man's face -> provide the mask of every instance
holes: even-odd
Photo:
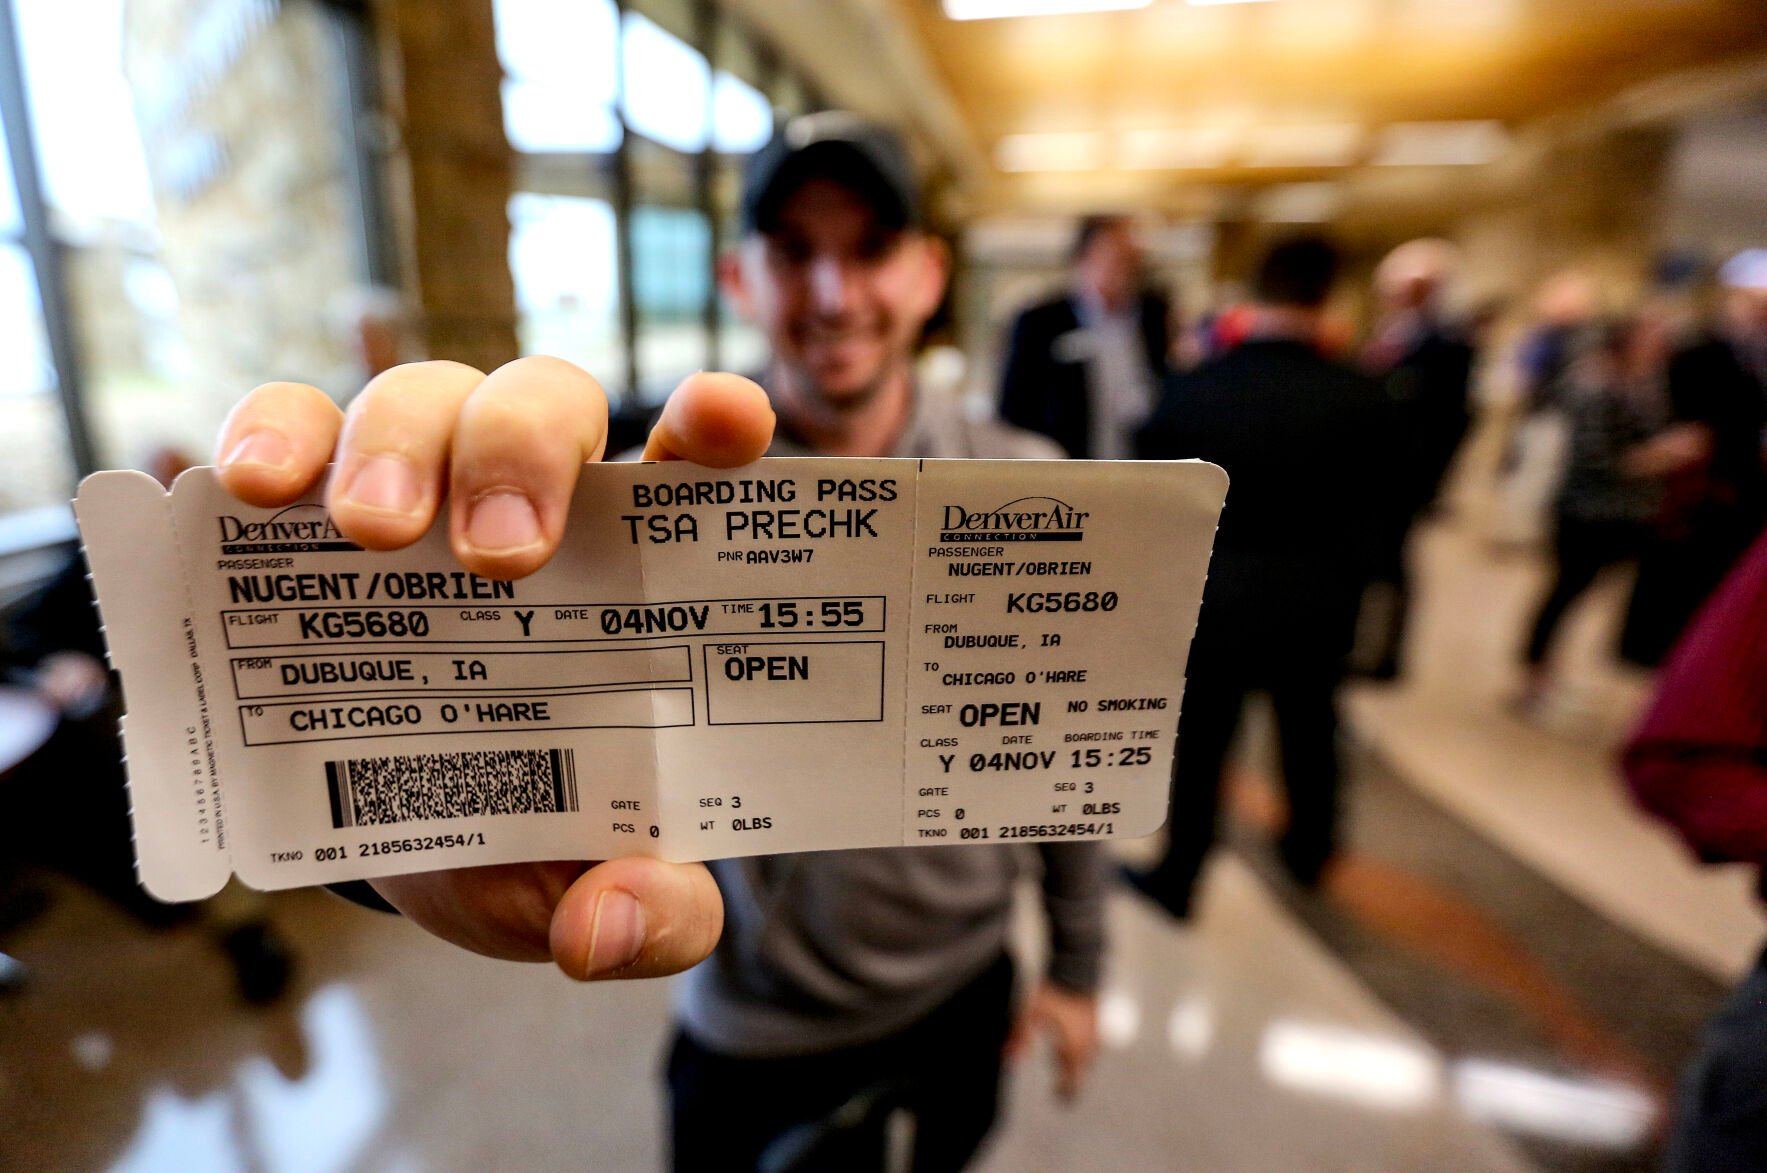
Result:
[[[722,272],[726,288],[742,309],[769,337],[774,361],[791,369],[807,391],[832,406],[855,406],[867,400],[911,357],[922,327],[935,310],[944,289],[948,266],[940,243],[915,230],[891,230],[879,224],[874,210],[862,197],[836,181],[818,178],[805,181],[781,203],[773,232],[751,237]]]
[[[1106,304],[1114,308],[1124,306],[1138,291],[1141,278],[1141,253],[1131,227],[1125,223],[1116,223],[1098,231],[1087,244],[1078,264],[1080,277]]]

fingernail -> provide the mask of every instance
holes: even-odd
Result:
[[[420,494],[416,472],[406,460],[390,455],[378,455],[365,462],[356,472],[345,495],[348,501],[358,506],[396,513],[410,513],[416,508]]]
[[[290,462],[292,447],[287,437],[273,430],[262,429],[247,434],[223,457],[222,464],[226,466],[257,465],[279,468]]]
[[[472,504],[467,525],[467,540],[474,549],[489,552],[517,549],[535,544],[541,539],[539,520],[535,509],[526,496],[514,491],[497,491],[479,498]]]
[[[598,897],[595,908],[586,967],[586,975],[592,977],[609,973],[625,967],[636,961],[644,943],[645,921],[642,906],[636,898],[624,890],[610,888]]]

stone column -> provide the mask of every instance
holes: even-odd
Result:
[[[392,165],[395,214],[402,222],[403,250],[418,315],[417,330],[427,357],[454,359],[488,371],[518,355],[514,293],[508,258],[509,228],[507,208],[513,182],[512,156],[503,131],[500,90],[501,70],[496,51],[491,0],[381,0],[375,12],[385,64],[387,109],[399,136]]]

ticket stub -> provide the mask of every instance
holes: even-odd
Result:
[[[253,509],[224,493],[210,468],[188,471],[168,494],[143,473],[103,472],[85,480],[75,504],[113,664],[124,678],[126,746],[140,880],[162,900],[212,895],[234,874],[264,890],[488,863],[648,854],[675,860],[856,847],[1083,839],[1149,834],[1164,821],[1182,677],[1227,479],[1218,467],[1196,462],[771,459],[732,471],[669,463],[587,465],[578,482],[564,546],[540,572],[512,583],[475,576],[454,561],[442,526],[401,552],[366,552],[340,535],[317,496],[280,510]]]

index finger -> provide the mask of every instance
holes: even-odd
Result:
[[[215,458],[223,488],[247,504],[266,508],[288,504],[304,494],[317,482],[331,458],[343,418],[342,410],[319,389],[305,384],[273,381],[255,389],[230,411],[218,440]]]
[[[690,376],[671,394],[641,454],[643,460],[683,460],[714,468],[731,468],[750,463],[764,455],[771,441],[776,419],[765,391],[753,381],[733,374],[702,372]]]

